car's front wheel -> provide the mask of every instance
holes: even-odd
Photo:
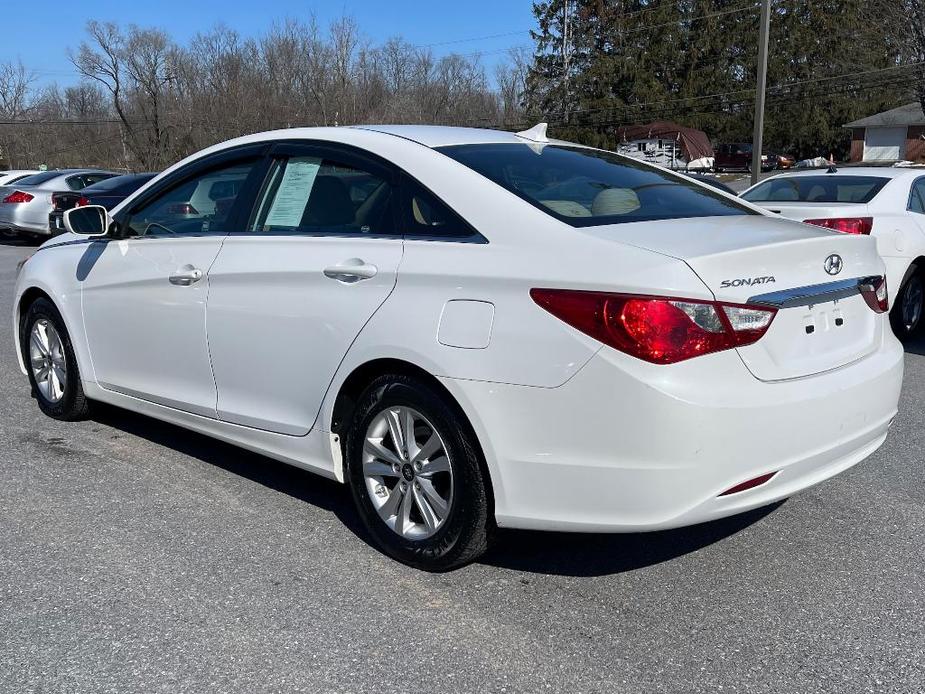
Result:
[[[920,329],[925,308],[925,281],[923,281],[923,274],[919,268],[915,267],[903,285],[895,300],[890,313],[891,324],[896,335],[902,340],[912,338]]]
[[[422,379],[397,374],[378,377],[360,398],[347,435],[346,451],[349,479],[355,503],[369,533],[386,553],[406,564],[429,571],[444,571],[463,565],[483,553],[488,545],[491,526],[487,482],[482,470],[479,451],[468,423],[446,395]]]
[[[42,412],[52,418],[70,421],[85,418],[89,411],[89,406],[83,391],[75,354],[61,315],[53,304],[45,298],[39,298],[30,305],[22,321],[20,336],[23,356],[33,393]]]

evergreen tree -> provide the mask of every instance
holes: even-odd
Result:
[[[743,0],[547,0],[533,3],[537,22],[535,59],[527,79],[526,111],[533,120],[548,119],[560,136],[600,146],[615,147],[615,129],[620,125],[666,120],[703,129],[716,142],[751,140],[757,65],[759,5]],[[843,123],[898,104],[910,93],[909,71],[891,71],[904,59],[894,23],[871,21],[869,0],[780,0],[772,5],[765,141],[769,148],[805,156],[847,152],[850,136]],[[567,18],[569,41],[563,41]]]

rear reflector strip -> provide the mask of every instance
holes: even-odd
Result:
[[[777,473],[777,471],[768,473],[743,482],[719,494],[720,497],[734,494],[754,488],[764,484],[772,479]]]

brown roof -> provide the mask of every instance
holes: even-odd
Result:
[[[646,124],[621,126],[616,129],[617,136],[623,141],[629,141],[654,138],[675,139],[681,143],[681,149],[688,161],[705,157],[714,157],[714,151],[707,135],[701,130],[684,126],[668,121],[656,121]]]

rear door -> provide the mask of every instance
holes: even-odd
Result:
[[[404,246],[395,213],[398,177],[391,167],[352,148],[328,145],[278,144],[271,153],[272,164],[245,231],[229,235],[210,273],[208,316],[209,345],[218,394],[218,416],[225,421],[285,434],[304,435],[311,429],[330,381],[357,334],[393,290]]]

